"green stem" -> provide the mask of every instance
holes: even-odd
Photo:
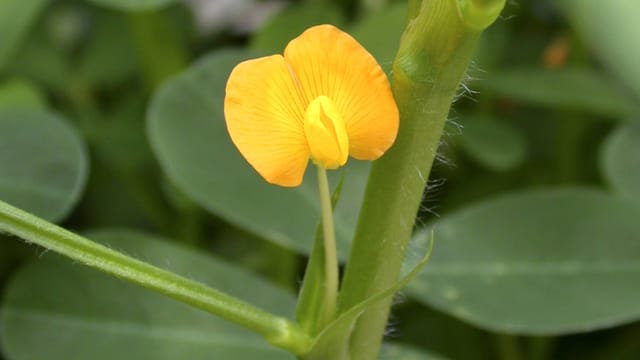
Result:
[[[318,182],[321,206],[324,244],[325,258],[325,286],[324,317],[327,324],[335,317],[337,297],[339,284],[338,265],[336,244],[331,197],[326,171],[322,166],[318,166]]]
[[[312,341],[298,326],[287,319],[271,314],[243,301],[194,281],[133,258],[82,237],[0,201],[0,231],[13,234],[84,264],[146,288],[160,293],[240,325],[262,335],[272,344],[296,354],[301,354],[309,350]]]
[[[386,154],[373,165],[340,294],[338,308],[340,314],[377,293],[392,286],[398,279],[405,253],[413,228],[416,215],[439,143],[451,103],[471,57],[480,32],[468,25],[469,19],[461,17],[458,7],[459,2],[450,0],[411,1],[408,26],[404,34],[394,63],[392,88],[400,111],[400,127],[396,143]],[[392,299],[391,298],[367,310],[361,317],[353,330],[350,346],[352,359],[375,359],[379,351]],[[495,8],[491,7],[491,12],[488,16],[494,17]],[[474,11],[472,16],[478,16],[478,12]],[[475,26],[479,22],[472,19]]]

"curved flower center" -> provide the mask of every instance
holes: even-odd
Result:
[[[345,164],[348,157],[349,143],[344,121],[342,116],[331,99],[327,96],[321,95],[313,100],[307,108],[304,119],[304,129],[313,162],[327,169],[334,169]]]

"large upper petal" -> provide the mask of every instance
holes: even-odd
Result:
[[[296,186],[301,184],[309,158],[309,151],[303,128],[304,115],[306,106],[296,86],[290,69],[280,54],[245,61],[237,65],[233,70],[227,82],[224,110],[227,127],[232,141],[244,157],[257,172],[270,183],[283,186]]]
[[[330,25],[318,25],[307,30],[287,45],[284,56],[286,61],[292,68],[307,104],[320,95],[325,95],[332,99],[343,116],[349,140],[349,152],[355,159],[368,160],[377,159],[390,147],[396,138],[399,122],[399,116],[397,106],[391,92],[387,77],[371,54],[349,35]]]

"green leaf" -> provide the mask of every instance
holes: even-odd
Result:
[[[168,5],[176,2],[176,0],[88,0],[88,1],[97,5],[106,7],[114,10],[127,11],[146,11],[159,9]]]
[[[614,190],[622,196],[630,198],[640,202],[640,122],[635,122],[620,127],[608,137],[602,149],[600,166],[605,177]]]
[[[597,190],[574,188],[531,190],[500,197],[473,205],[443,218],[437,225],[438,246],[427,268],[409,287],[409,292],[418,299],[463,320],[487,329],[508,333],[549,335],[587,331],[626,323],[640,318],[640,247],[640,207],[618,199]]]
[[[406,25],[407,9],[407,4],[403,2],[391,5],[386,8],[367,16],[353,26],[350,30],[351,35],[357,40],[373,55],[388,75],[390,73],[395,55],[398,49],[401,36]]]
[[[387,343],[383,345],[380,356],[380,360],[444,360],[445,358],[441,356],[431,353],[421,349],[418,349],[408,345],[404,345],[396,343]]]
[[[483,89],[492,91],[499,95],[532,105],[553,108],[560,108],[578,110],[618,118],[630,115],[636,106],[633,101],[621,93],[607,78],[592,70],[579,68],[556,70],[551,70],[535,68],[521,68],[492,73],[487,80],[477,82],[478,86]]]
[[[148,175],[147,182],[153,182],[157,175],[154,171],[155,160],[148,144],[145,140],[146,132],[144,119],[145,107],[145,97],[139,93],[131,92],[114,104],[113,110],[95,120],[92,126],[92,142],[96,155],[118,173],[141,177]]]
[[[495,118],[490,115],[472,115],[470,116],[463,116],[463,132],[459,139],[460,148],[467,155],[481,165],[489,169],[496,171],[509,171],[521,165],[526,160],[526,140],[516,127],[505,121]]]
[[[640,33],[640,24],[637,20],[640,13],[637,1],[633,0],[604,1],[596,0],[564,0],[558,2],[565,11],[569,21],[589,46],[608,67],[610,71],[617,75],[620,80],[624,82],[635,91],[636,96],[640,96],[640,52],[636,37],[628,35]]]
[[[118,13],[101,12],[96,19],[91,32],[91,36],[82,54],[77,67],[78,77],[90,84],[96,86],[114,86],[122,82],[135,72],[137,66],[135,46],[131,38],[131,32],[125,16]]]
[[[35,21],[40,13],[48,3],[48,0],[33,0],[29,1],[13,0],[0,0],[0,34],[2,34],[2,39],[0,42],[0,69],[3,68],[9,59],[16,47],[18,47],[31,26]]]
[[[324,2],[304,2],[301,4],[292,6],[273,17],[255,34],[251,40],[250,47],[257,51],[268,53],[283,53],[285,46],[294,38],[300,35],[303,31],[312,26],[327,23],[340,27],[345,21],[343,16],[338,8],[330,3]]]
[[[218,52],[207,56],[181,75],[167,82],[154,96],[148,112],[148,136],[154,152],[171,181],[192,200],[218,216],[252,233],[302,253],[309,253],[319,216],[319,203],[314,176],[306,176],[305,182],[297,188],[283,188],[267,184],[241,156],[230,141],[223,115],[223,102],[227,77],[236,64],[250,57],[251,53],[238,50]],[[340,203],[335,210],[335,222],[340,258],[345,259],[354,230],[362,200],[370,163],[351,160],[345,169],[346,175]],[[330,174],[334,185],[340,173],[333,170]]]
[[[189,61],[189,51],[188,44],[189,40],[182,31],[183,27],[173,16],[173,12],[166,12],[155,11],[135,14],[128,16],[129,24],[135,44],[139,69],[144,77],[147,86],[155,89],[170,77],[176,74],[187,66]]]
[[[4,290],[7,278],[14,272],[16,267],[26,258],[31,254],[29,246],[20,242],[7,239],[5,235],[0,235],[2,243],[0,245],[0,289]],[[0,354],[1,352],[1,346],[0,348]]]
[[[85,146],[77,131],[63,119],[54,114],[39,110],[8,110],[0,110],[0,184],[0,199],[8,202],[27,211],[51,221],[58,221],[64,218],[72,209],[78,200],[84,188],[88,169],[88,161]]]
[[[67,92],[73,75],[71,60],[66,52],[49,38],[43,26],[38,26],[30,37],[19,49],[13,57],[11,62],[7,63],[7,70],[12,73],[31,80],[40,85],[49,89],[53,92],[60,94]]]
[[[111,102],[110,111],[105,111],[91,121],[88,136],[90,140],[93,159],[90,182],[83,197],[82,213],[84,226],[92,227],[125,226],[139,228],[147,228],[152,223],[156,229],[171,233],[181,226],[179,221],[175,220],[165,199],[164,181],[158,181],[161,171],[146,140],[145,113],[148,94],[138,91],[130,91],[118,99]]]
[[[258,336],[244,329],[165,297],[55,256],[46,255],[27,265],[14,276],[6,293],[1,314],[2,346],[10,359],[124,359],[168,359],[293,359],[285,352],[271,347]],[[253,303],[271,311],[291,314],[295,306],[294,297],[225,262],[140,233],[124,231],[106,230],[90,234],[92,238],[183,275],[191,277],[239,297],[250,299]]]
[[[492,74],[504,66],[502,63],[506,54],[515,53],[509,42],[509,38],[512,32],[511,22],[507,21],[498,21],[483,32],[476,49],[473,61],[476,65],[467,69],[468,73],[471,78],[488,79],[492,78]],[[523,52],[519,48],[519,52]],[[473,83],[474,87],[477,83]]]
[[[0,84],[0,109],[20,108],[43,109],[46,107],[46,100],[44,94],[33,84],[28,81],[21,79],[13,79],[11,80]]]

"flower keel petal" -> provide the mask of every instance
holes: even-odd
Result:
[[[312,101],[309,105],[305,114],[304,129],[308,142],[312,160],[317,164],[326,169],[334,169],[345,164],[348,157],[348,137],[343,119],[331,99],[325,96],[320,96]]]
[[[242,155],[263,178],[270,183],[282,186],[296,186],[301,184],[309,158],[309,150],[303,126],[305,107],[293,79],[291,71],[281,55],[275,55],[242,62],[235,67],[227,81],[224,109],[226,123],[231,139]]]

